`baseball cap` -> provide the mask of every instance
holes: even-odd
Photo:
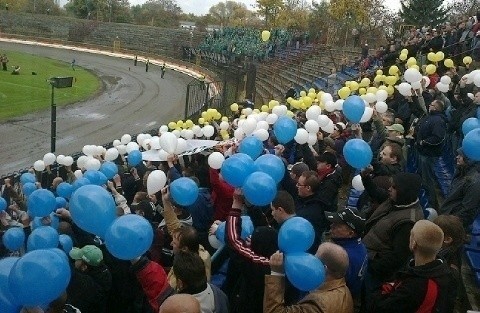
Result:
[[[290,165],[287,166],[287,170],[291,172],[297,176],[300,176],[305,172],[309,170],[309,168],[305,163],[301,162],[297,162],[296,164]]]
[[[365,226],[365,219],[359,215],[359,211],[355,208],[347,207],[346,209],[336,212],[325,212],[325,215],[328,220],[333,223],[344,223],[355,231],[359,236],[363,233]]]
[[[394,125],[388,126],[385,128],[389,131],[396,131],[402,134],[403,134],[405,130],[404,131],[404,127],[400,124],[392,124]]]
[[[85,261],[88,265],[94,266],[98,266],[101,262],[103,259],[103,254],[101,250],[97,247],[93,245],[87,245],[82,248],[74,248],[69,252],[69,256],[74,260],[81,260]]]

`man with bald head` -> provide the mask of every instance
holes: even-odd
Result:
[[[349,264],[347,252],[341,246],[331,243],[324,243],[319,246],[315,256],[321,260],[325,267],[326,277],[324,283],[316,289],[311,291],[301,300],[297,304],[289,306],[285,306],[283,297],[285,289],[285,279],[283,263],[283,253],[277,252],[270,257],[271,275],[265,275],[264,313],[306,312],[311,313],[321,312],[324,313],[353,313],[353,300],[344,278],[346,274]]]
[[[443,245],[444,235],[442,229],[437,225],[430,221],[426,220],[421,220],[416,222],[411,231],[409,246],[414,255],[414,259],[410,261],[405,271],[399,272],[395,281],[383,285],[381,291],[374,296],[374,300],[369,311],[376,312],[451,312],[455,300],[456,292],[456,287],[452,273],[447,263],[436,256]]]
[[[199,301],[196,298],[189,294],[176,294],[167,298],[160,307],[159,313],[201,313],[201,309]]]

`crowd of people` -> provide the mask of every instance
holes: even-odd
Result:
[[[241,187],[231,185],[220,168],[211,166],[208,157],[217,151],[228,160],[241,152],[248,123],[263,122],[260,111],[232,106],[233,116],[218,125],[215,117],[207,120],[216,127],[212,138],[220,140],[213,148],[183,156],[172,153],[163,161],[146,161],[133,165],[122,152],[115,160],[117,174],[103,184],[115,201],[117,216],[136,214],[148,220],[154,234],[153,241],[147,252],[130,260],[116,258],[101,238],[85,230],[71,213],[67,199],[50,215],[34,218],[27,209],[29,199],[23,183],[6,178],[0,188],[6,206],[0,212],[0,227],[3,236],[11,228],[21,228],[27,239],[35,227],[51,226],[72,239],[74,248],[67,251],[72,275],[66,289],[54,302],[33,307],[24,307],[22,312],[243,312],[452,312],[461,306],[461,256],[466,234],[480,213],[480,163],[461,145],[466,133],[464,126],[466,119],[479,118],[480,92],[468,74],[474,67],[446,67],[439,65],[429,79],[422,78],[408,96],[394,89],[385,100],[387,110],[372,110],[372,116],[361,122],[352,122],[340,106],[328,110],[329,102],[314,90],[289,100],[291,117],[298,129],[311,130],[314,120],[316,128],[307,142],[293,136],[286,141],[274,122],[268,123],[267,138],[262,140],[261,154],[271,154],[281,160],[283,175],[279,179],[274,197],[268,205],[253,205]],[[297,218],[305,219],[313,229],[312,243],[307,249],[308,254],[321,261],[323,277],[321,284],[313,289],[303,288],[293,276],[291,256],[281,249],[279,240],[282,227]],[[42,171],[31,170],[37,179],[36,188],[48,189],[58,197],[61,183],[75,184],[86,170],[78,162],[55,169],[49,165]],[[198,195],[192,204],[182,205],[173,197],[169,185],[186,176],[198,185]],[[373,156],[367,166],[355,166],[344,150],[352,139],[366,142]],[[452,174],[439,193],[436,166],[442,160],[455,165]],[[159,170],[166,174],[167,184],[151,193],[148,187],[149,176]],[[28,248],[23,244],[15,252],[0,244],[0,256],[22,256]],[[448,91],[442,93],[436,85],[442,75],[450,78]],[[297,102],[325,108],[326,114],[313,114]],[[273,115],[281,105],[274,103],[262,107],[262,113]],[[345,203],[345,195],[352,186],[358,199]],[[106,162],[106,153],[96,153],[98,164]],[[247,223],[246,215],[253,226],[246,236],[242,233]],[[177,128],[179,134],[192,128],[183,122]],[[353,96],[360,92],[359,88],[350,90]],[[0,294],[8,288],[0,284]],[[252,51],[266,51],[255,46]],[[440,49],[452,47],[444,43]],[[329,121],[320,127],[322,119]],[[261,39],[257,33],[254,43]]]

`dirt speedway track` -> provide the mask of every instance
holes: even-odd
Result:
[[[160,68],[151,64],[148,73],[145,72],[145,64],[140,62],[134,68],[132,60],[112,57],[84,52],[5,42],[0,42],[0,51],[11,50],[34,54],[64,61],[70,63],[74,58],[77,65],[92,71],[102,80],[105,89],[100,94],[89,100],[57,109],[57,140],[56,154],[68,155],[80,151],[85,144],[101,145],[120,138],[124,133],[135,134],[158,127],[171,121],[183,118],[185,102],[186,86],[193,78],[179,72],[168,70],[164,79],[160,79]],[[50,150],[50,109],[0,123],[0,176],[30,166]]]

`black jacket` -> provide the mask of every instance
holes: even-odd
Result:
[[[327,207],[324,203],[320,197],[318,193],[304,198],[299,197],[297,203],[296,208],[296,212],[297,216],[303,217],[311,223],[314,229],[315,233],[315,238],[314,242],[308,251],[310,253],[315,254],[318,247],[321,242],[323,232],[327,229],[327,221],[324,212],[327,211]]]
[[[428,311],[441,313],[453,312],[454,303],[456,296],[456,287],[452,273],[448,265],[441,258],[421,266],[414,266],[413,259],[408,265],[406,270],[398,273],[397,278],[393,283],[388,283],[382,286],[382,290],[374,296],[373,307],[368,311],[373,312],[418,312],[420,308],[431,307]]]
[[[441,156],[445,140],[447,123],[445,113],[435,111],[430,113],[421,119],[418,123],[415,129],[415,146],[419,154],[426,156],[435,157]]]

